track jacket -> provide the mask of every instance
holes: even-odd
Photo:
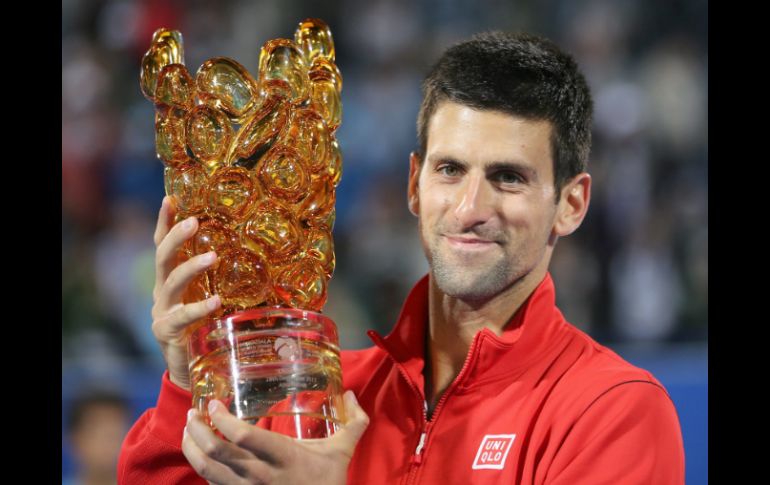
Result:
[[[566,321],[555,305],[555,290],[549,273],[498,336],[486,328],[476,334],[461,371],[442,396],[428,421],[426,411],[423,376],[425,331],[427,327],[429,276],[424,277],[410,292],[393,331],[385,338],[370,330],[369,334],[376,346],[363,350],[342,352],[343,387],[353,390],[371,422],[358,444],[348,469],[349,484],[547,484],[551,485],[648,484],[684,484],[684,451],[678,415],[666,390],[652,374],[630,364]],[[192,398],[190,393],[172,384],[165,374],[156,408],[145,411],[126,437],[119,460],[118,477],[121,484],[207,483],[196,475],[181,452],[182,433]]]

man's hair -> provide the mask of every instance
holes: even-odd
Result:
[[[557,203],[563,183],[586,169],[591,143],[592,101],[588,84],[573,58],[547,39],[527,34],[514,34],[495,31],[478,34],[467,41],[455,45],[447,50],[432,68],[422,85],[423,99],[418,116],[417,129],[421,159],[426,153],[429,121],[440,103],[446,100],[476,109],[497,111],[535,121],[549,121],[554,126],[551,140]]]

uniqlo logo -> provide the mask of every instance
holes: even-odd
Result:
[[[471,469],[503,469],[507,457],[516,436],[515,434],[505,434],[501,435],[485,435],[480,445]]]

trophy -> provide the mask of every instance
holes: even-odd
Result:
[[[293,39],[272,39],[261,47],[257,77],[236,61],[222,56],[204,61],[193,78],[185,66],[182,36],[177,30],[160,29],[154,33],[151,46],[142,59],[140,83],[143,94],[155,105],[156,152],[165,166],[165,190],[177,208],[177,220],[197,216],[200,228],[179,252],[180,261],[214,250],[218,256],[218,262],[190,283],[182,299],[187,304],[218,294],[223,304],[216,313],[191,325],[187,331],[189,364],[194,405],[208,421],[207,403],[218,398],[241,420],[297,438],[321,438],[333,434],[344,420],[338,338],[335,323],[321,312],[327,297],[327,285],[336,265],[331,232],[335,215],[335,190],[342,174],[341,151],[334,134],[341,121],[341,74],[336,65],[331,30],[321,19],[307,19],[299,23]]]

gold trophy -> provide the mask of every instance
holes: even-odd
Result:
[[[297,438],[320,438],[332,435],[343,421],[342,386],[337,330],[333,321],[320,313],[327,298],[327,285],[335,266],[332,233],[335,214],[335,189],[341,177],[342,157],[334,134],[341,121],[341,75],[337,67],[331,31],[321,19],[305,19],[297,27],[293,39],[273,39],[262,46],[257,77],[233,59],[219,57],[206,60],[193,77],[185,67],[182,36],[178,31],[159,28],[142,60],[140,81],[143,94],[155,104],[156,151],[165,166],[165,188],[178,210],[177,221],[194,215],[199,221],[199,230],[179,253],[180,261],[213,250],[219,255],[217,264],[188,285],[183,302],[195,302],[219,294],[223,303],[217,313],[189,327],[188,350],[194,406],[205,416],[210,399],[222,400],[233,414],[247,422]]]

